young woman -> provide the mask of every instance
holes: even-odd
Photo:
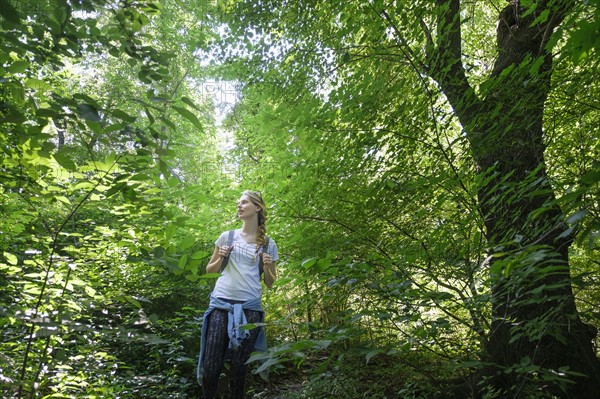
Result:
[[[238,201],[237,208],[238,217],[243,223],[242,228],[221,234],[217,240],[213,254],[206,268],[207,273],[221,273],[211,294],[209,306],[205,314],[202,327],[200,356],[198,366],[198,380],[202,385],[205,399],[214,399],[217,393],[218,382],[227,350],[231,349],[231,372],[230,385],[231,397],[236,399],[245,397],[245,363],[253,350],[266,350],[266,343],[262,327],[243,330],[242,326],[248,323],[261,323],[264,319],[264,312],[261,306],[261,278],[264,274],[265,285],[270,288],[276,278],[276,262],[278,258],[278,251],[275,241],[266,236],[267,209],[260,193],[253,191],[245,191]]]

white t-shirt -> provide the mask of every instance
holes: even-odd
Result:
[[[259,262],[258,256],[256,256],[256,243],[249,244],[244,241],[240,234],[240,230],[236,229],[234,233],[232,246],[234,247],[229,256],[229,260],[227,265],[223,271],[221,277],[217,279],[213,293],[214,297],[243,301],[260,298],[262,291],[260,280],[261,276],[258,268]],[[272,257],[274,261],[278,260],[278,252],[276,244],[274,240],[270,237],[267,251]],[[229,232],[227,231],[222,233],[214,244],[219,247],[227,246]]]

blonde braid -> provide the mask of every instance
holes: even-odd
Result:
[[[267,218],[267,208],[262,196],[259,192],[246,190],[243,194],[247,195],[255,205],[259,206],[261,209],[258,213],[258,228],[256,240],[256,254],[260,249],[260,247],[266,243],[266,236],[267,230],[266,226]]]
[[[259,223],[256,241],[257,245],[257,251],[259,250],[260,246],[264,245],[266,242],[266,216],[261,213],[263,212],[259,212],[258,223]]]

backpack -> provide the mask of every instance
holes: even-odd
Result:
[[[265,243],[260,247],[258,251],[259,263],[259,276],[262,276],[264,272],[264,267],[262,257],[261,255],[265,252],[267,252],[268,247],[270,238],[267,235],[265,238]],[[231,229],[228,233],[227,247],[231,247],[232,245],[235,231]],[[223,259],[220,270],[221,273],[227,265],[229,260],[229,255]]]

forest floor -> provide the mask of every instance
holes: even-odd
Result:
[[[248,397],[255,399],[286,399],[307,397],[302,395],[306,385],[310,380],[307,370],[292,369],[288,369],[282,373],[278,373],[269,377],[268,382],[257,376],[253,376]]]
[[[253,399],[289,399],[293,395],[301,395],[305,381],[300,381],[291,379],[287,381],[279,381],[275,383],[270,384],[261,391],[259,392],[255,392],[252,396]]]
[[[434,397],[436,389],[431,385],[431,380],[424,375],[433,371],[422,361],[416,361],[410,366],[404,361],[399,361],[399,357],[380,355],[367,363],[364,358],[348,357],[340,362],[332,362],[325,365],[314,359],[308,360],[300,367],[288,366],[280,369],[270,375],[269,380],[265,381],[258,376],[252,375],[248,384],[249,392],[248,397],[255,399],[306,399],[317,398],[386,399],[409,398],[420,399]]]
[[[247,397],[254,399],[310,399],[315,398],[336,399],[397,399],[401,398],[422,399],[440,397],[440,381],[449,377],[443,366],[424,357],[389,356],[381,354],[366,362],[364,356],[344,356],[343,360],[333,361],[325,356],[305,358],[301,365],[281,364],[269,373],[269,378],[266,380],[255,374],[249,373],[247,379]],[[228,391],[229,373],[224,369],[225,375],[220,378],[220,392],[226,396]]]

